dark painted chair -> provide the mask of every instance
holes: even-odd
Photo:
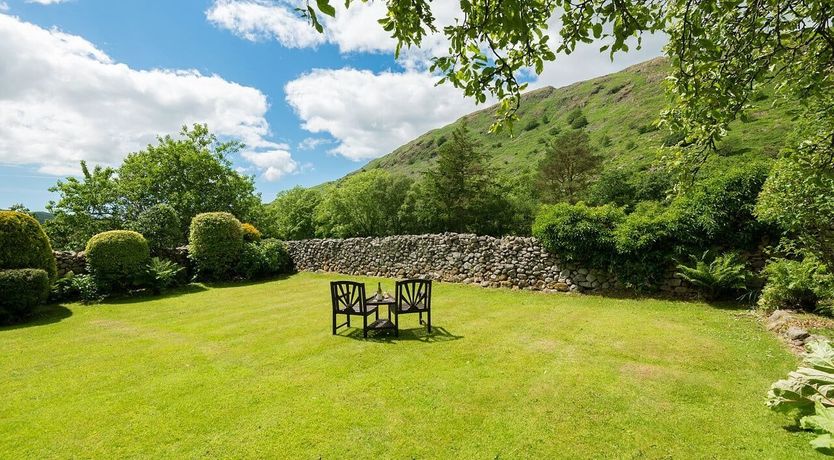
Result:
[[[432,284],[431,280],[415,279],[396,281],[396,302],[394,306],[394,317],[397,336],[399,331],[399,316],[405,314],[419,314],[419,323],[427,325],[427,332],[431,334],[431,294]],[[426,316],[426,322],[422,321],[424,313]]]
[[[378,307],[366,305],[365,287],[363,283],[347,281],[334,281],[330,283],[331,290],[332,310],[332,332],[335,336],[339,327],[346,326],[351,327],[351,316],[361,316],[363,319],[363,336],[367,338],[368,326],[367,318],[371,315],[375,315],[375,319],[379,319]],[[347,319],[345,323],[337,324],[337,315],[345,315]]]

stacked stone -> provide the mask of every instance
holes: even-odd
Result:
[[[549,253],[536,238],[510,236],[499,238],[469,234],[444,233],[432,235],[408,235],[373,238],[317,239],[286,242],[297,270],[335,272],[348,274],[400,278],[414,277],[479,285],[483,287],[499,287],[523,289],[558,291],[607,290],[621,287],[612,274],[580,267],[561,261],[559,257]]]
[[[62,277],[71,271],[75,274],[83,274],[87,272],[86,265],[86,260],[83,250],[82,252],[66,251],[54,251],[56,259],[57,271],[58,277]]]

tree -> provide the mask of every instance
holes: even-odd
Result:
[[[129,155],[118,169],[96,166],[91,172],[85,162],[81,162],[82,180],[71,177],[57,183],[50,191],[60,193],[59,201],[48,203],[47,209],[56,216],[45,224],[55,248],[81,250],[92,235],[105,231],[124,228],[137,220],[142,213],[162,203],[173,208],[180,223],[178,241],[184,241],[192,217],[201,212],[228,211],[248,221],[257,222],[263,220],[263,208],[259,195],[255,193],[253,178],[237,174],[227,157],[243,147],[239,142],[218,143],[205,125],[194,125],[193,129],[182,128],[182,139],[175,139],[170,136],[160,137],[157,145]]]
[[[404,201],[412,181],[404,176],[391,174],[378,169],[352,175],[333,188],[325,192],[322,201],[315,209],[316,235],[323,237],[337,237],[341,238],[361,236],[379,236],[400,234],[398,212]]]
[[[311,238],[315,237],[315,210],[322,198],[322,193],[317,189],[296,187],[278,194],[276,198],[267,208],[269,226],[273,226],[276,237],[287,240]]]
[[[834,204],[834,144],[811,140],[800,144],[798,148],[787,148],[773,167],[765,183],[756,207],[756,214],[763,221],[775,224],[785,231],[788,237],[800,243],[801,247],[811,251],[817,258],[830,267],[834,267]],[[801,134],[801,130],[813,130],[818,120],[809,120],[798,127],[797,137],[805,138],[808,134]]]
[[[91,172],[85,161],[81,161],[82,178],[69,177],[60,181],[48,190],[61,194],[58,201],[50,201],[47,205],[47,210],[53,214],[54,218],[46,222],[45,227],[54,248],[61,249],[82,250],[90,238],[97,233],[122,227],[124,223],[124,202],[119,194],[116,172],[113,168],[96,166]]]
[[[186,235],[191,219],[199,213],[217,211],[229,212],[244,221],[255,222],[263,218],[260,197],[255,191],[254,182],[251,177],[241,175],[233,169],[229,156],[238,152],[244,147],[241,143],[234,141],[220,143],[205,125],[195,124],[191,130],[184,126],[179,139],[168,136],[158,138],[158,145],[150,145],[144,150],[128,155],[119,169],[119,190],[126,204],[125,211],[127,220],[134,220],[145,210],[162,202],[173,207],[180,219],[182,234]]]
[[[601,158],[594,154],[590,145],[588,134],[581,130],[572,130],[558,136],[547,144],[545,152],[545,157],[539,164],[539,170],[537,180],[537,187],[542,203],[553,203],[564,201],[575,203],[580,193],[585,190],[592,175],[600,166]]]

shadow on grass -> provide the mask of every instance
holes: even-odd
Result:
[[[228,281],[206,282],[202,283],[206,286],[213,289],[219,289],[241,287],[263,284],[264,283],[275,281],[286,280],[297,273],[288,273],[286,274],[282,274],[271,277],[251,280],[236,280]]]
[[[400,329],[399,336],[395,336],[393,331],[389,330],[375,331],[369,331],[367,338],[363,337],[361,323],[359,328],[353,328],[339,332],[337,335],[355,340],[391,344],[403,341],[416,341],[428,343],[448,342],[465,338],[463,336],[455,335],[451,333],[443,327],[432,326],[432,333],[428,333],[424,327],[409,329]]]
[[[0,325],[0,333],[4,331],[32,327],[47,325],[59,322],[64,319],[72,316],[72,311],[60,304],[40,305],[33,315],[17,323]]]
[[[645,300],[674,302],[679,303],[706,304],[713,308],[725,310],[749,310],[755,306],[748,301],[736,300],[711,300],[695,296],[687,297],[668,295],[662,293],[623,291],[607,291],[603,292],[587,292],[582,295],[600,298],[604,298],[622,300],[633,300],[638,301]]]
[[[179,297],[185,295],[206,291],[208,289],[201,284],[194,283],[172,289],[162,294],[156,295],[149,292],[145,293],[137,293],[116,297],[109,297],[103,301],[109,304],[128,304],[139,303],[152,300],[159,300]]]

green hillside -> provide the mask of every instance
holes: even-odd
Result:
[[[473,134],[480,140],[496,168],[513,176],[533,171],[542,155],[543,142],[557,132],[571,129],[566,119],[569,113],[579,106],[589,123],[586,128],[598,153],[606,159],[606,169],[616,167],[637,170],[647,168],[657,156],[659,147],[675,140],[666,130],[657,129],[654,124],[666,104],[663,82],[668,72],[668,62],[663,58],[657,58],[628,68],[617,73],[559,88],[546,87],[525,93],[513,133],[489,134],[488,129],[494,119],[495,108],[491,107],[465,116],[454,123],[429,132],[364,166],[361,170],[380,168],[391,172],[416,175],[425,170],[433,163],[438,148],[461,121],[465,120]],[[790,127],[790,116],[786,107],[772,105],[773,98],[764,93],[757,97],[757,108],[746,123],[736,122],[721,146],[720,156],[739,160],[750,156],[771,157],[777,153]]]

